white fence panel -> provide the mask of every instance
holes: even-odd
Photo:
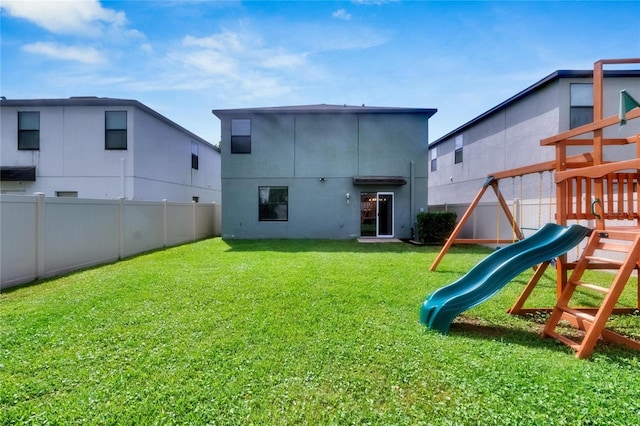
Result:
[[[196,234],[200,235],[205,234],[213,234],[215,227],[215,220],[211,220],[211,217],[216,217],[215,209],[216,205],[212,204],[202,205],[205,208],[195,209],[195,230]]]
[[[221,209],[219,205],[200,203],[148,202],[120,200],[104,200],[57,198],[46,198],[42,194],[33,196],[15,195],[0,195],[0,289],[9,287],[38,278],[48,277],[99,264],[151,250],[220,235]]]
[[[36,264],[37,260],[36,245],[36,219],[37,209],[35,197],[30,197],[7,195],[3,195],[0,207],[0,281],[2,286],[9,286],[36,279]]]
[[[194,231],[194,204],[182,203],[167,203],[167,226],[166,245],[169,246],[180,244],[193,239]],[[184,220],[184,218],[188,218],[190,220]]]
[[[122,257],[125,257],[151,250],[164,246],[164,204],[161,202],[148,202],[122,201],[123,241],[123,248]]]
[[[117,260],[119,256],[118,227],[118,204],[107,200],[72,199],[68,198],[48,198],[44,204],[44,249],[45,257],[44,270],[38,276],[52,276],[86,267]]]

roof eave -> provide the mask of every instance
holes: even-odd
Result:
[[[463,131],[467,128],[487,117],[503,109],[534,92],[540,89],[550,83],[561,78],[593,78],[593,70],[557,70],[527,88],[490,109],[478,116],[460,126],[429,144],[429,148],[434,147],[455,135]],[[612,70],[604,72],[605,77],[640,77],[640,70]]]

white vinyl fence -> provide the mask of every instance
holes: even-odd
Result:
[[[17,195],[0,195],[0,288],[6,288],[38,278],[50,277],[86,267],[110,262],[150,250],[177,245],[210,237],[220,235],[220,205],[200,203],[158,202],[64,198],[46,198],[42,193],[31,196]]]

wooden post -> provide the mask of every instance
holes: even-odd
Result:
[[[523,306],[526,301],[537,284],[543,275],[550,263],[550,261],[545,261],[537,267],[534,274],[514,304],[507,312],[514,315],[518,315],[523,313]]]
[[[593,122],[601,121],[603,117],[603,61],[598,61],[594,64],[593,79],[593,94],[594,98],[593,103]],[[594,179],[595,205],[600,208],[595,210],[596,220],[596,229],[601,230],[605,229],[604,200],[604,187],[602,178]],[[594,166],[603,164],[603,128],[593,130],[593,144]],[[595,203],[596,199],[600,202]]]
[[[567,159],[566,152],[566,145],[563,141],[556,144],[556,204],[556,223],[563,226],[567,226],[567,204],[573,200],[568,200],[567,187],[567,180],[562,181],[558,181],[558,172],[566,170],[566,163]],[[560,255],[556,264],[556,279],[557,283],[556,288],[556,298],[559,298],[567,282],[567,254]]]
[[[444,256],[448,251],[465,224],[472,214],[488,187],[489,183],[494,178],[490,177],[484,184],[454,229],[443,247],[430,267],[429,271],[435,271],[438,265]]]
[[[498,181],[494,179],[490,183],[496,195],[498,202],[502,208],[512,228],[512,233],[517,236],[518,240],[524,239],[524,235],[521,230],[510,210],[509,207],[501,193],[499,189]]]

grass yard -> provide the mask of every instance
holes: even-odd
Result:
[[[506,314],[530,275],[524,273],[495,297],[457,318],[447,337],[428,330],[419,323],[419,307],[430,292],[457,279],[490,252],[478,247],[454,247],[435,273],[427,270],[438,249],[398,243],[360,244],[354,241],[227,241],[212,239],[144,255],[0,293],[0,424],[192,424],[249,425],[254,424],[535,425],[627,425],[640,423],[640,354],[616,346],[599,344],[589,361],[576,360],[572,351],[553,340],[538,338],[544,317],[519,318]],[[550,269],[529,301],[528,306],[550,306],[554,300],[555,278]],[[611,326],[640,339],[640,316],[617,317]],[[623,299],[632,306],[637,294],[628,287]],[[594,279],[605,282],[613,277],[602,273]],[[596,303],[585,294],[583,303]]]

